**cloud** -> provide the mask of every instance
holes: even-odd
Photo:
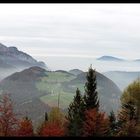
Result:
[[[132,58],[140,55],[136,52],[140,51],[139,45],[140,35],[139,36],[140,28],[140,5],[130,4],[11,4],[0,4],[0,41],[9,45],[14,45],[25,51],[29,52],[32,55],[39,54],[37,55],[42,55],[46,54],[52,56],[56,55],[56,56],[60,55],[72,57],[77,55],[77,57],[84,57],[88,56],[90,57],[104,55],[114,55],[120,57]]]

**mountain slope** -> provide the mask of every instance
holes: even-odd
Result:
[[[17,104],[20,103],[24,102],[24,101],[33,99],[34,97],[38,97],[43,94],[42,93],[38,93],[38,89],[37,91],[35,83],[41,79],[41,77],[46,76],[46,70],[39,67],[33,67],[24,70],[20,72],[17,72],[8,77],[4,79],[0,82],[0,89],[3,91],[5,91],[11,94],[13,98],[16,102]]]
[[[15,111],[23,117],[23,116],[27,115],[35,122],[41,119],[46,111],[50,110],[50,107],[46,104],[43,103],[40,99],[40,97],[47,94],[48,93],[40,92],[36,87],[36,82],[40,80],[42,78],[40,77],[46,76],[46,70],[39,67],[33,67],[24,70],[20,72],[17,72],[8,77],[4,79],[0,82],[0,93],[4,94],[6,93],[10,94],[10,96],[15,106]]]
[[[119,85],[118,86],[122,91],[131,83],[135,80],[140,77],[140,72],[133,72],[119,71],[111,71],[103,73],[105,76],[109,78],[117,84],[115,85]]]
[[[31,118],[35,121],[43,117],[44,113],[44,112],[49,111],[51,106],[57,106],[58,100],[58,94],[60,94],[60,108],[65,109],[66,109],[73,98],[77,87],[81,90],[82,94],[84,93],[84,85],[86,81],[86,73],[82,73],[78,75],[77,76],[65,71],[60,70],[58,71],[46,71],[46,70],[39,67],[32,67],[19,72],[17,72],[8,77],[4,79],[0,82],[0,92],[4,94],[5,93],[9,93],[16,106],[15,107],[18,113],[19,112],[23,109],[22,112],[25,116],[25,114],[32,117]],[[113,109],[115,112],[117,109],[119,100],[121,93],[118,87],[110,80],[101,74],[97,72],[97,86],[101,103],[101,109],[105,110],[105,111],[109,112]],[[37,115],[37,116],[34,114],[40,114],[39,116]]]
[[[0,80],[13,73],[24,69],[27,68],[34,66],[38,66],[43,68],[47,68],[44,62],[39,62],[29,55],[28,54],[18,50],[17,48],[12,46],[10,47],[8,47],[0,43]]]
[[[101,105],[101,109],[106,110],[104,111],[110,112],[112,108],[115,112],[118,108],[119,102],[119,100],[121,93],[120,89],[116,86],[114,82],[106,77],[100,73],[96,72],[97,82],[97,92],[98,90]],[[65,90],[70,90],[74,92],[78,86],[82,92],[83,94],[84,92],[84,87],[86,80],[86,74],[88,73],[84,72],[80,74],[76,77],[76,78],[66,83],[64,83],[65,87]]]

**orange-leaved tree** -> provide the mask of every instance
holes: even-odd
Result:
[[[97,110],[95,107],[94,109],[90,109],[85,111],[85,121],[83,125],[83,136],[106,136],[109,130],[109,120],[105,115],[104,113],[97,111]]]
[[[33,136],[33,128],[32,121],[27,117],[23,118],[19,123],[18,137],[19,136]]]
[[[63,114],[59,108],[57,107],[53,107],[49,113],[49,117],[48,115],[47,120],[45,116],[45,120],[41,125],[37,133],[39,134],[37,135],[44,136],[64,136],[65,134],[65,118]]]
[[[64,134],[64,128],[59,125],[57,124],[59,123],[53,122],[45,122],[45,124],[44,124],[40,133],[41,136],[55,136],[59,137],[60,136],[64,136],[65,132]]]
[[[13,110],[13,104],[8,94],[5,94],[1,96],[0,103],[0,136],[10,136],[17,135],[16,131],[17,132],[18,125],[18,121],[16,117],[16,115]]]

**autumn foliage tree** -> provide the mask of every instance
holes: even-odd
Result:
[[[86,119],[83,125],[83,136],[106,136],[108,132],[109,128],[109,119],[104,115],[106,114],[98,112],[96,108],[92,109],[85,111],[85,117]]]
[[[17,135],[17,133],[18,121],[16,117],[16,115],[13,110],[13,104],[8,94],[5,94],[1,96],[0,103],[0,136],[10,136]]]
[[[61,108],[56,107],[52,107],[51,111],[49,113],[48,118],[48,122],[55,123],[61,126],[63,126],[63,125],[65,121],[65,117],[61,110],[59,109]]]
[[[38,135],[41,136],[48,136],[46,137],[54,136],[52,137],[56,136],[58,137],[60,136],[64,136],[65,134],[65,129],[64,125],[65,121],[65,118],[63,114],[60,110],[59,108],[55,107],[53,107],[49,114],[48,116],[47,114],[47,120],[46,117],[46,112],[45,115],[45,120],[41,125],[38,131]]]
[[[27,117],[23,118],[19,123],[18,137],[19,136],[33,136],[33,130],[32,121]]]
[[[121,97],[121,107],[118,115],[118,119],[119,129],[118,136],[136,136],[140,131],[138,132],[139,127],[140,123],[139,122],[140,118],[139,113],[140,115],[139,111],[140,107],[140,100],[139,102],[140,96],[139,97],[140,89],[140,81],[138,80],[136,80],[125,89]]]
[[[137,134],[137,129],[138,127],[136,111],[134,103],[131,101],[126,102],[128,103],[122,103],[122,105],[120,111],[118,115],[118,134],[116,135],[121,136],[136,136]]]
[[[40,133],[40,136],[50,136],[48,137],[52,136],[55,137],[53,136],[59,137],[60,136],[64,136],[65,135],[65,131],[63,127],[59,125],[55,122],[48,122],[48,121],[44,123]]]
[[[121,97],[121,104],[124,106],[128,105],[126,106],[128,107],[123,107],[126,109],[120,108],[122,109],[128,113],[129,112],[132,112],[128,114],[130,114],[130,118],[134,113],[134,111],[136,115],[135,115],[137,119],[137,123],[138,121],[140,124],[140,79],[138,79],[136,80],[132,83],[129,85],[128,86],[124,91]],[[129,108],[129,111],[128,110]]]

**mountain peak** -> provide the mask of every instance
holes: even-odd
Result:
[[[69,70],[69,74],[70,73],[74,75],[77,75],[83,73],[83,71],[78,69],[71,69],[73,70]]]
[[[124,60],[116,57],[110,56],[103,56],[99,58],[97,58],[97,60],[110,61],[122,61]]]
[[[17,47],[13,46],[8,47],[4,45],[1,42],[0,45],[0,58],[6,62],[6,64],[14,65],[14,67],[23,67],[27,68],[33,66],[37,66],[41,67],[46,68],[46,66],[44,62],[39,62],[36,60],[31,56],[24,52],[20,51],[19,51]]]
[[[0,43],[0,47],[6,47],[4,44]]]
[[[11,47],[8,47],[9,51],[13,52],[18,51],[17,47],[13,46],[9,46]]]
[[[41,77],[46,75],[46,70],[40,67],[36,66],[32,67],[31,67],[19,72],[15,72],[15,73],[5,78],[6,80],[10,80],[15,81],[16,80],[28,82],[26,81],[33,81],[39,79]]]
[[[3,52],[7,51],[7,47],[1,43],[0,44],[0,52]]]
[[[23,70],[25,71],[29,70],[28,71],[36,72],[34,73],[39,72],[45,72],[46,70],[38,66],[35,66],[31,67],[27,69]]]

